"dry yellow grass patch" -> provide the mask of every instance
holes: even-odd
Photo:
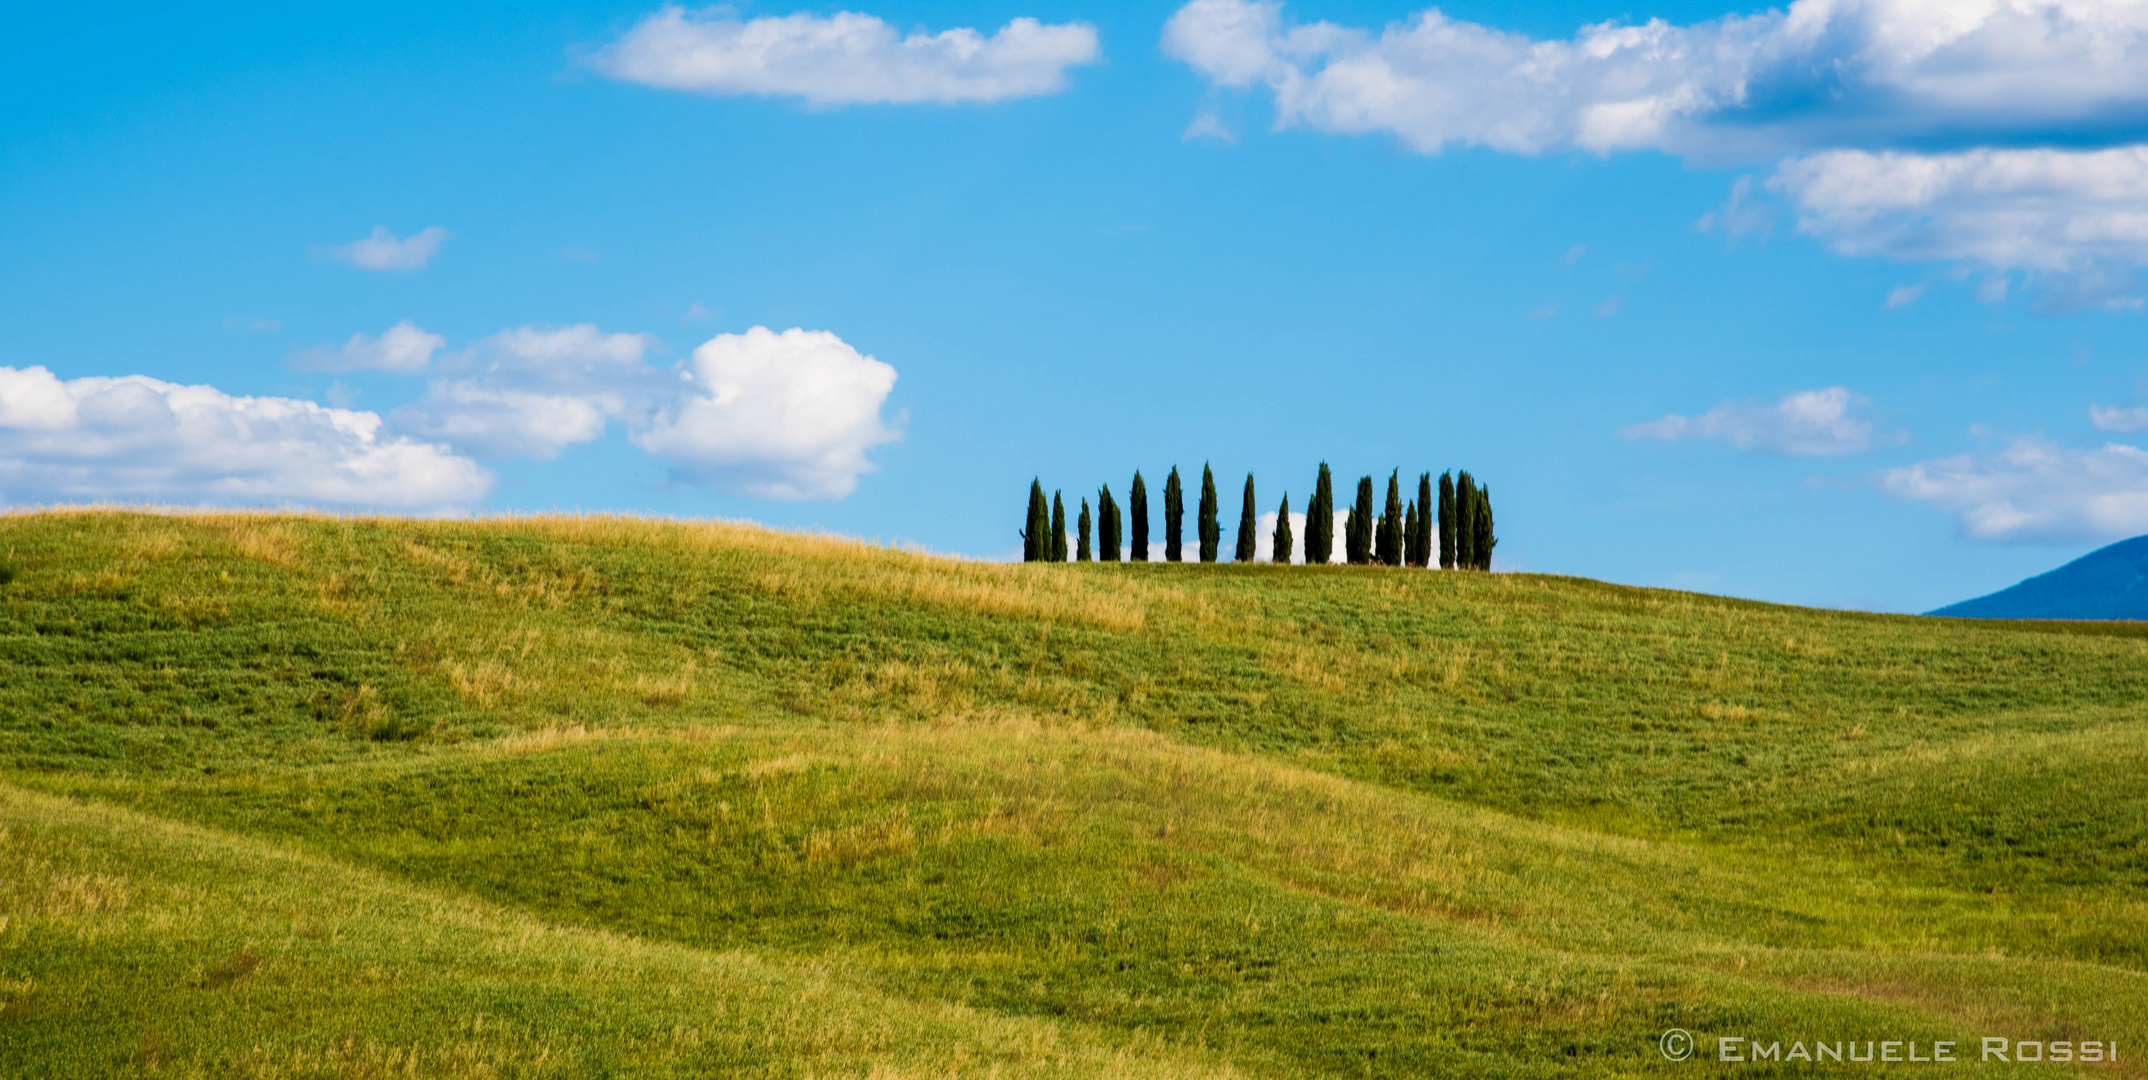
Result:
[[[901,597],[959,613],[1043,620],[1131,632],[1145,625],[1147,604],[1158,594],[1155,586],[1129,581],[1104,583],[1051,566],[990,563],[925,555],[828,535],[779,530],[733,522],[688,522],[617,515],[549,515],[508,519],[501,524],[559,539],[618,547],[652,547],[691,551],[747,553],[769,557],[765,568],[750,579],[760,591],[808,605],[846,597]]]

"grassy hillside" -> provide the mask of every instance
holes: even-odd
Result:
[[[1554,577],[1339,568],[975,564],[735,526],[571,518],[472,523],[96,512],[0,517],[0,1076],[700,1076],[1562,1076],[1715,1074],[1657,1052],[1663,1028],[1776,1040],[1960,1040],[1972,1061],[1977,1037],[2117,1041],[2119,1063],[2069,1067],[2092,1076],[2148,1076],[2148,632],[2127,626],[1982,623],[1802,610]],[[2017,1066],[1967,1064],[1918,1074],[2012,1076]],[[1751,1075],[1810,1075],[1793,1064],[1746,1066]]]

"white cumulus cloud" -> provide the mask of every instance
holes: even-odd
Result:
[[[398,238],[384,226],[376,226],[368,237],[330,249],[330,255],[361,269],[372,271],[414,271],[426,266],[452,234],[446,229],[436,226],[426,228],[407,238]]]
[[[1797,208],[1799,230],[1850,256],[1876,256],[1901,261],[1943,261],[2039,275],[2049,308],[2137,306],[2129,268],[2148,263],[2148,145],[2100,150],[1978,149],[1945,155],[1837,150],[1783,162],[1767,184]],[[1980,298],[2004,299],[2005,281],[1979,287]]]
[[[680,368],[680,397],[664,405],[649,425],[631,435],[637,446],[672,463],[675,477],[685,482],[741,491],[759,498],[786,499],[839,499],[853,491],[859,476],[874,469],[866,451],[900,436],[879,414],[898,377],[893,367],[857,351],[831,332],[790,329],[780,333],[756,326],[743,334],[722,334],[702,344]]]
[[[358,332],[339,348],[317,347],[294,352],[289,359],[292,365],[302,370],[332,372],[371,370],[409,374],[423,371],[431,364],[434,354],[447,344],[443,336],[423,330],[406,320],[399,322],[376,338]]]
[[[2148,428],[2148,407],[2137,406],[2127,407],[2110,407],[2099,405],[2091,405],[2089,411],[2092,424],[2097,430],[2117,432],[2130,432]]]
[[[484,497],[493,479],[485,469],[439,445],[387,435],[377,414],[326,407],[290,398],[232,396],[206,385],[179,385],[143,376],[60,379],[42,367],[0,369],[0,498],[13,504],[96,501],[147,501],[229,505],[311,505],[427,511],[463,509]]]
[[[2022,438],[2000,453],[1988,455],[1963,454],[1889,470],[1880,476],[1881,490],[1898,498],[1926,502],[1956,515],[1963,533],[1973,539],[1997,541],[2065,541],[2127,537],[2148,532],[2148,451],[2115,442],[2094,450],[2073,450],[2034,438]]]
[[[1582,26],[1571,39],[1542,40],[1448,17],[1433,7],[1375,31],[1323,22],[1291,23],[1274,0],[1192,0],[1166,24],[1162,47],[1220,87],[1264,86],[1274,97],[1279,125],[1349,133],[1388,132],[1424,153],[1459,143],[1522,153],[1648,149],[1707,156],[1750,156],[1825,147],[1895,145],[1911,140],[2019,139],[2134,126],[2148,97],[2148,6],[2133,0],[1798,0],[1784,9],[1676,27],[1658,18],[1636,26],[1611,22]]]
[[[1676,414],[1619,429],[1617,435],[1626,439],[1723,439],[1743,450],[1802,457],[1835,456],[1869,449],[1874,439],[1873,423],[1855,414],[1863,401],[1841,386],[1788,394],[1775,403],[1754,401],[1725,402],[1694,418]]]
[[[433,381],[422,398],[390,414],[397,430],[422,438],[447,442],[485,459],[554,458],[569,445],[598,439],[612,420],[635,418],[651,410],[650,398],[666,384],[644,361],[653,341],[645,334],[604,332],[591,323],[560,328],[525,326],[496,333],[444,362],[453,375]]]
[[[875,16],[849,12],[762,17],[743,21],[718,8],[697,14],[670,5],[647,17],[591,58],[593,68],[613,78],[670,89],[721,95],[795,96],[817,106],[875,103],[937,103],[984,102],[1057,93],[1068,87],[1067,68],[1097,62],[1101,55],[1095,28],[1087,23],[1045,24],[1033,18],[1015,18],[989,38],[970,27],[903,35]]]

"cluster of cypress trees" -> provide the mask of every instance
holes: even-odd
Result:
[[[1375,510],[1373,477],[1360,477],[1344,523],[1344,555],[1348,564],[1428,567],[1436,559],[1442,569],[1489,570],[1496,539],[1489,491],[1467,472],[1440,474],[1435,503],[1431,473],[1420,474],[1414,497],[1404,503],[1398,469],[1390,473],[1383,505]],[[1069,561],[1064,503],[1056,491],[1047,503],[1040,481],[1033,481],[1023,539],[1025,561]],[[1334,499],[1330,466],[1322,462],[1306,514],[1305,558],[1308,563],[1325,564],[1333,557]],[[1095,559],[1116,563],[1127,536],[1125,517],[1107,485],[1097,492]],[[1212,470],[1204,465],[1196,528],[1199,561],[1217,562],[1220,539],[1218,498]],[[1150,561],[1146,481],[1137,470],[1129,487],[1130,561]],[[1165,483],[1165,561],[1181,562],[1184,492],[1176,466]],[[1247,475],[1234,561],[1245,563],[1257,559],[1257,505],[1253,475]],[[1282,500],[1271,548],[1271,561],[1288,564],[1296,550],[1287,493]],[[1081,500],[1074,560],[1091,561],[1092,516],[1088,499]]]

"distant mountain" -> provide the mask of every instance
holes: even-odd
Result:
[[[1977,618],[2042,619],[2148,620],[2148,535],[2111,544],[2043,575],[2035,576],[2001,591],[1934,610],[1930,615]]]

